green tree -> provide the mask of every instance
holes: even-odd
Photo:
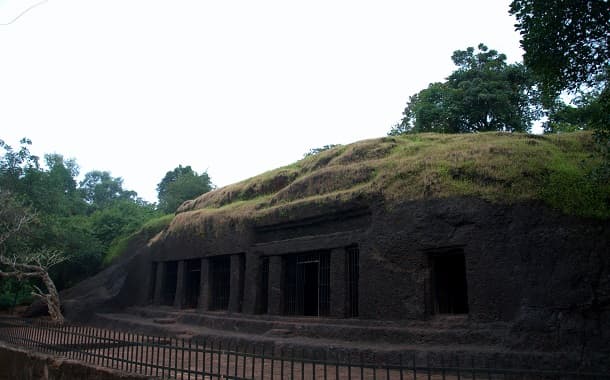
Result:
[[[79,173],[79,168],[74,159],[65,159],[61,154],[47,154],[45,157],[46,171],[35,171],[31,170],[23,177],[23,182],[27,184],[25,192],[35,208],[39,211],[47,214],[64,215],[74,215],[84,210],[84,205],[77,192],[77,183],[75,178]]]
[[[580,0],[576,1],[558,0],[514,0],[510,7],[510,13],[518,19],[515,26],[522,36],[521,45],[525,51],[524,58],[525,65],[532,70],[541,83],[547,106],[551,105],[555,97],[563,90],[578,90],[582,85],[593,86],[599,82],[599,77],[605,75],[610,63],[610,49],[609,45],[610,27],[610,5],[608,0]]]
[[[136,192],[123,189],[123,179],[119,177],[112,177],[109,172],[105,171],[94,170],[85,174],[84,178],[80,183],[80,190],[85,201],[95,210],[101,209],[109,206],[117,200],[135,200],[137,196]]]
[[[0,189],[0,279],[16,279],[20,281],[31,279],[37,279],[41,281],[46,291],[34,286],[35,290],[32,295],[42,300],[46,305],[52,320],[60,323],[64,321],[61,309],[59,294],[54,282],[49,273],[50,268],[64,261],[68,258],[63,252],[51,249],[45,249],[29,250],[22,240],[27,239],[28,228],[36,221],[36,214],[29,208],[21,204],[10,192]]]
[[[18,151],[14,151],[12,147],[2,140],[0,140],[0,148],[5,151],[0,159],[0,183],[4,190],[10,191],[16,194],[24,190],[20,180],[28,171],[37,171],[40,169],[38,157],[31,154],[28,147],[33,143],[29,139],[24,138],[20,140],[21,147]]]
[[[401,122],[393,127],[389,134],[392,135],[397,135],[410,132],[427,132],[450,133],[456,133],[460,132],[457,118],[456,107],[454,96],[454,91],[445,83],[432,83],[425,89],[415,94],[410,97],[407,106],[403,112],[404,117]]]
[[[148,204],[144,206],[129,200],[117,200],[110,205],[102,209],[97,210],[90,215],[88,220],[91,226],[93,235],[100,241],[105,250],[117,237],[129,235],[135,231],[148,220],[159,216],[153,205]]]
[[[174,213],[182,203],[187,200],[193,199],[213,189],[209,175],[205,172],[198,174],[189,166],[184,167],[180,165],[171,171],[168,171],[162,180],[157,186],[159,205],[159,209],[166,213]]]
[[[595,176],[604,181],[610,177],[610,89],[607,82],[610,77],[610,4],[608,0],[582,0],[578,1],[556,0],[513,0],[510,7],[510,13],[518,19],[515,26],[522,36],[521,45],[525,51],[524,62],[540,82],[545,106],[551,109],[551,126],[554,118],[585,118],[587,126],[595,130],[596,146],[601,153],[604,161]],[[565,91],[589,95],[586,104],[578,110],[563,107],[558,110],[552,109],[560,92]],[[565,126],[565,124],[555,123],[555,126]]]
[[[79,170],[75,160],[71,159],[67,160],[59,154],[45,155],[44,165],[38,165],[38,157],[31,155],[29,149],[31,141],[23,138],[20,149],[15,149],[0,140],[0,149],[0,190],[9,191],[22,203],[36,210],[37,223],[30,225],[26,238],[16,240],[21,245],[14,250],[34,252],[45,249],[64,252],[71,257],[70,261],[60,263],[52,267],[49,272],[59,290],[69,286],[97,272],[101,267],[102,261],[113,241],[136,230],[149,219],[159,216],[154,206],[136,198],[136,192],[123,189],[121,178],[113,178],[108,172],[94,171],[87,173],[79,187],[76,180]]]
[[[419,132],[460,133],[487,131],[528,131],[531,127],[532,121],[540,116],[535,84],[522,64],[507,64],[505,55],[489,49],[481,43],[476,51],[473,47],[453,52],[452,59],[457,68],[443,83],[432,83],[425,89],[410,97],[408,104],[403,113],[404,117],[401,122],[390,131],[391,135],[405,133],[410,131]]]

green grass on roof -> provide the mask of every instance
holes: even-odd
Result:
[[[232,217],[251,216],[280,209],[289,214],[290,209],[303,202],[348,201],[352,198],[370,195],[381,195],[387,204],[423,199],[472,196],[503,204],[532,200],[542,201],[551,207],[566,214],[606,219],[610,216],[610,184],[595,183],[587,175],[601,160],[594,155],[592,134],[585,132],[543,136],[523,134],[490,132],[490,133],[452,135],[434,134],[419,134],[362,141],[331,149],[238,183],[212,191],[184,204],[179,211],[184,212],[199,210],[198,214],[225,214]]]

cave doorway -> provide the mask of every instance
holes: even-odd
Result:
[[[165,263],[165,267],[163,285],[163,305],[173,305],[174,303],[176,292],[178,276],[178,261],[170,261]]]
[[[358,317],[358,304],[359,270],[359,249],[357,245],[346,247],[345,256],[346,254],[346,265],[345,269],[346,277],[346,305],[345,316],[349,318]]]
[[[300,270],[303,272],[303,283],[302,287],[303,301],[303,315],[308,316],[319,316],[319,273],[320,263],[319,262],[310,262],[299,264],[301,266]]]
[[[286,256],[285,261],[285,313],[291,315],[316,316],[323,316],[328,315],[330,303],[330,251],[319,251],[317,252]]]
[[[157,279],[158,263],[156,262],[152,262],[152,265],[150,278],[149,299],[149,300],[152,304],[154,302],[155,292],[158,285],[157,283]]]
[[[186,308],[196,308],[198,301],[200,293],[201,273],[201,259],[186,260],[186,267],[184,304],[183,307]]]
[[[469,312],[468,301],[466,271],[464,253],[460,250],[454,250],[431,256],[433,294],[434,300],[433,305],[435,314],[466,314]]]
[[[268,308],[269,286],[269,265],[270,267],[269,257],[262,257],[261,260],[261,282],[260,286],[261,290],[261,296],[259,304],[259,308],[258,312],[261,314],[265,314],[268,313]]]
[[[227,310],[228,308],[230,292],[230,270],[231,264],[230,255],[220,256],[210,259],[211,289],[211,299],[210,310]]]

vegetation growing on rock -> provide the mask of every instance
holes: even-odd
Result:
[[[589,171],[598,164],[600,158],[591,155],[593,140],[590,132],[538,136],[525,134],[489,132],[491,133],[450,135],[436,134],[418,134],[367,140],[344,146],[339,146],[305,158],[295,163],[208,193],[185,203],[179,208],[179,213],[196,213],[203,218],[214,216],[254,218],[277,212],[289,215],[303,203],[328,205],[363,198],[376,197],[390,207],[393,203],[433,198],[460,197],[479,197],[492,202],[509,203],[528,201],[538,201],[567,214],[605,219],[609,217],[610,185],[597,183],[588,179]]]

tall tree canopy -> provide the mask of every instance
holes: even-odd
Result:
[[[83,194],[85,201],[96,209],[107,207],[115,201],[120,199],[127,200],[134,200],[137,196],[136,192],[123,189],[123,180],[119,177],[115,178],[111,176],[109,172],[96,170],[85,174],[84,178],[80,183],[80,188]]]
[[[35,251],[31,251],[27,242],[28,227],[36,220],[36,214],[22,204],[8,191],[0,188],[0,276],[3,286],[5,281],[21,283],[30,279],[38,279],[44,286],[44,290],[33,284],[32,296],[39,298],[44,302],[53,321],[60,322],[65,321],[61,311],[59,294],[48,270],[56,265],[61,263],[69,258],[63,252],[44,248]]]
[[[507,64],[505,55],[489,49],[481,43],[476,51],[473,47],[453,52],[452,59],[457,68],[443,83],[432,83],[425,89],[411,96],[403,113],[404,117],[401,122],[390,131],[390,135],[408,132],[428,132],[457,133],[487,131],[529,131],[532,123],[539,115],[539,108],[534,83],[526,69],[520,64]]]
[[[135,192],[123,189],[122,179],[113,177],[106,171],[93,171],[86,174],[81,182],[76,181],[80,171],[74,159],[66,159],[60,154],[45,155],[43,163],[30,152],[31,141],[23,138],[17,150],[0,139],[0,192],[8,192],[18,202],[36,215],[36,223],[31,223],[27,236],[20,235],[18,248],[15,243],[5,244],[4,249],[10,257],[18,251],[31,252],[63,252],[72,259],[54,266],[49,272],[58,288],[64,288],[94,273],[101,268],[102,259],[107,253],[111,244],[124,236],[135,231],[145,222],[159,215],[154,206],[139,199]],[[7,282],[2,282],[0,286],[0,308],[4,297]]]
[[[157,186],[159,205],[159,209],[167,213],[175,212],[183,202],[194,198],[213,189],[213,186],[207,171],[200,174],[196,172],[189,166],[184,167],[180,165],[171,171],[168,171],[162,180]]]
[[[525,51],[524,58],[525,65],[532,70],[540,81],[548,103],[563,89],[576,90],[582,85],[593,86],[599,81],[599,76],[605,74],[610,64],[610,2],[606,0],[513,0],[509,12],[517,18],[516,28],[522,35],[521,45]]]
[[[517,18],[516,28],[522,35],[521,45],[525,51],[524,63],[534,74],[541,85],[545,107],[550,109],[549,122],[546,130],[578,129],[590,128],[595,130],[596,145],[604,160],[595,177],[605,182],[610,177],[610,88],[608,84],[610,77],[610,0],[513,0],[509,12]],[[557,101],[559,93],[565,90],[574,93],[579,93],[580,103],[574,108]]]

